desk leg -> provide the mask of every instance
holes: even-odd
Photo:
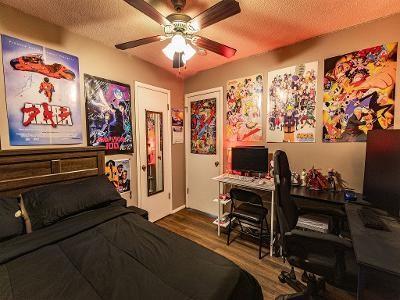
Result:
[[[273,252],[274,236],[274,211],[275,207],[274,198],[274,191],[272,191],[271,204],[271,211],[270,228],[270,254],[271,258],[273,256]]]
[[[220,236],[220,228],[221,212],[221,204],[219,195],[221,194],[221,184],[222,183],[218,182],[219,189],[218,198],[218,224],[217,226],[218,236]]]

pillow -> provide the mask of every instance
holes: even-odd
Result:
[[[76,182],[59,184],[51,184],[42,187],[36,188],[22,194],[23,205],[29,218],[33,231],[52,224],[69,216],[94,208],[107,205],[116,200],[120,200],[121,197],[113,185],[106,176],[97,176]]]
[[[24,222],[21,216],[21,210],[20,212],[19,202],[17,197],[11,197],[5,198],[0,199],[0,242],[24,234],[25,232]]]

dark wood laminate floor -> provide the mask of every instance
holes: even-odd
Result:
[[[289,270],[288,264],[284,264],[282,259],[267,256],[260,260],[258,258],[258,247],[254,244],[237,238],[230,246],[226,246],[226,236],[224,233],[219,238],[216,233],[216,226],[211,223],[213,219],[206,215],[196,211],[185,209],[157,221],[157,224],[191,240],[220,254],[231,260],[254,276],[259,282],[263,289],[264,299],[272,299],[281,294],[293,293],[294,292],[288,285],[279,283],[278,276],[282,269]],[[355,297],[345,292],[328,285],[327,292],[328,299],[334,299],[353,300]]]

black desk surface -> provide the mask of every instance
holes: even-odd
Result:
[[[299,198],[304,198],[319,201],[325,201],[329,202],[333,204],[339,204],[343,205],[345,203],[344,198],[344,193],[343,191],[339,192],[325,191],[318,191],[307,189],[306,187],[296,186],[292,186],[291,191],[291,196],[293,196]],[[356,193],[357,198],[357,202],[363,202],[362,198],[362,194]]]
[[[352,238],[353,246],[358,264],[359,264],[392,274],[396,276],[400,276],[400,223],[392,218],[388,217],[381,217],[391,232],[371,229],[364,226],[358,214],[359,205],[347,203],[345,207]]]

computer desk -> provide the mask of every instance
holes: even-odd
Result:
[[[353,246],[357,262],[359,266],[358,280],[357,299],[400,299],[400,222],[388,216],[381,216],[381,218],[391,231],[386,231],[371,229],[364,226],[359,216],[358,211],[360,207],[359,205],[348,203],[345,208],[350,229]]]

